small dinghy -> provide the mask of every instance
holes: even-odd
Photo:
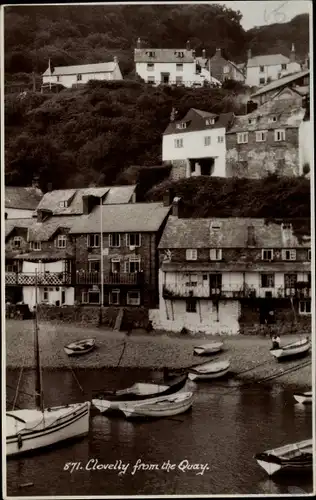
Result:
[[[212,342],[214,343],[210,343],[194,347],[194,354],[199,355],[208,355],[216,353],[222,350],[223,346],[223,342]]]
[[[311,404],[312,402],[312,391],[309,391],[305,392],[298,392],[295,394],[294,395],[295,400],[299,403],[302,404]]]
[[[219,378],[224,376],[228,373],[230,365],[230,360],[223,360],[221,361],[213,361],[194,366],[189,369],[189,376],[190,380],[205,380]]]
[[[169,385],[146,383],[136,383],[128,388],[111,392],[104,392],[100,393],[92,400],[92,404],[102,413],[109,410],[123,410],[127,404],[129,409],[139,403],[151,402],[152,403],[165,398],[165,396],[174,395],[185,391],[185,388],[188,382],[188,378],[187,374],[179,379],[177,379],[174,383]]]
[[[127,418],[158,418],[174,416],[188,411],[193,402],[193,392],[185,392],[177,394],[163,397],[158,400],[142,402],[131,405],[127,403],[121,406],[121,409]]]
[[[72,356],[85,354],[93,350],[95,346],[95,339],[91,338],[89,339],[85,339],[73,342],[63,347],[65,351],[68,356]]]
[[[307,354],[310,349],[311,345],[309,338],[306,338],[283,346],[278,348],[272,348],[270,351],[273,356],[278,360],[282,360],[295,357],[303,356]]]
[[[295,472],[304,472],[311,471],[313,466],[313,448],[312,439],[286,445],[272,450],[268,450],[262,453],[255,455],[257,462],[268,474],[270,476],[282,471]]]

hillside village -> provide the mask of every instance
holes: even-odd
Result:
[[[250,48],[243,63],[227,59],[219,46],[211,56],[204,49],[198,54],[189,41],[181,48],[143,47],[139,36],[134,51],[134,81],[124,78],[118,57],[113,53],[112,62],[59,66],[50,58],[41,79],[40,94],[24,90],[8,99],[7,182],[5,192],[5,278],[8,315],[17,314],[23,305],[31,313],[37,299],[45,317],[121,325],[179,332],[183,331],[222,334],[248,333],[261,325],[276,324],[283,328],[310,329],[311,303],[311,237],[308,214],[298,221],[291,219],[291,214],[269,219],[254,213],[236,217],[232,212],[224,217],[212,215],[212,198],[204,199],[210,214],[194,218],[184,209],[188,200],[179,195],[181,182],[193,183],[199,179],[202,187],[218,182],[265,182],[270,177],[308,186],[313,161],[311,144],[313,135],[310,113],[310,75],[308,55],[297,57],[294,42],[289,49],[289,57],[278,53],[253,55]],[[69,152],[52,176],[54,157],[66,153],[56,146],[53,153],[48,136],[34,145],[24,133],[17,144],[14,132],[24,123],[38,135],[48,130],[58,137],[59,117],[84,103],[83,96],[93,95],[101,110],[100,120],[112,119],[112,104],[104,94],[117,91],[144,92],[135,99],[146,114],[153,104],[158,112],[160,99],[164,94],[163,117],[147,120],[154,131],[156,148],[144,160],[142,173],[127,180],[128,168],[115,177],[116,163],[111,166],[114,182],[107,186],[93,180],[85,186],[54,186],[63,170],[69,164],[69,178],[77,172]],[[149,200],[140,187],[145,170],[158,165],[150,160],[156,158],[158,144],[161,158],[159,182],[149,184],[148,189],[161,187],[159,199]],[[121,164],[130,147],[139,148],[152,138],[138,139],[133,130],[123,125],[117,162]],[[80,142],[91,147],[77,160],[89,169],[89,153],[103,147],[101,133],[96,144],[93,132],[85,137],[81,130]],[[33,187],[15,185],[26,162],[26,175],[32,176]],[[66,142],[75,132],[77,118],[74,114],[62,139]],[[181,95],[182,109],[172,96]],[[102,161],[102,154],[93,168],[97,172]],[[216,97],[218,104],[216,109],[210,102]],[[104,134],[111,137],[112,126]],[[37,161],[41,167],[38,172],[34,167]],[[205,95],[211,100],[203,105]],[[286,194],[280,192],[279,203]],[[26,161],[28,148],[32,153]],[[230,85],[239,91],[229,91]]]

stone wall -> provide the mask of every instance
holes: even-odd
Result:
[[[176,181],[180,179],[186,178],[186,176],[188,160],[172,160],[170,163],[172,164],[172,168],[170,174],[170,178],[172,181]]]

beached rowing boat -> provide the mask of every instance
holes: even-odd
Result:
[[[312,439],[302,441],[290,444],[274,449],[265,451],[265,452],[255,455],[258,464],[271,476],[282,471],[292,472],[306,472],[312,470],[313,464],[313,448]]]

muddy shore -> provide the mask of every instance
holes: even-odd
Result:
[[[261,336],[193,336],[185,335],[132,332],[128,337],[125,333],[106,329],[63,324],[55,324],[43,322],[39,324],[39,333],[42,367],[54,369],[61,368],[109,368],[118,366],[131,368],[174,369],[186,367],[205,361],[205,357],[193,356],[193,346],[219,340],[224,342],[224,349],[220,355],[220,359],[231,359],[231,370],[236,378],[257,382],[267,379],[267,383],[277,383],[284,386],[290,386],[300,390],[307,390],[311,387],[312,379],[312,370],[311,355],[304,358],[288,362],[278,363],[271,355],[269,351],[271,344],[270,338]],[[6,368],[34,367],[33,340],[33,321],[6,320]],[[63,346],[72,341],[81,339],[93,336],[96,340],[97,348],[89,354],[75,358],[69,358],[63,350]],[[297,340],[297,335],[282,336],[281,343],[285,344]]]

